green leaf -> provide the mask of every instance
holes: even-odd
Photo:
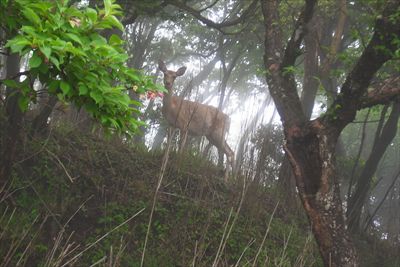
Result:
[[[60,63],[57,58],[56,58],[52,56],[49,58],[49,59],[51,63],[52,63],[56,66],[59,71],[60,69]]]
[[[49,66],[46,64],[41,64],[39,68],[40,73],[45,74],[47,74],[49,69]]]
[[[108,22],[110,26],[116,27],[117,28],[122,31],[124,30],[124,28],[122,24],[114,15],[111,15],[106,18],[106,22]]]
[[[11,49],[11,52],[15,53],[19,53],[26,47],[31,45],[31,42],[27,40],[24,36],[20,35],[19,35],[14,38],[8,41],[5,47],[7,47]]]
[[[32,36],[36,37],[38,34],[36,29],[34,28],[36,27],[28,26],[23,26],[22,25],[21,30],[24,32]]]
[[[49,43],[49,44],[53,50],[57,50],[60,51],[64,50],[65,47],[67,42],[65,42],[65,41],[58,38],[55,40],[51,40]]]
[[[105,16],[108,16],[111,12],[112,8],[112,4],[111,0],[104,0],[104,4]]]
[[[123,44],[123,40],[117,35],[116,34],[112,34],[110,38],[109,39],[109,44],[113,46],[118,46]]]
[[[45,57],[49,59],[51,55],[51,48],[46,46],[42,47],[43,46],[39,47],[39,49],[45,56]]]
[[[65,35],[70,39],[78,43],[78,44],[82,45],[82,43],[79,37],[76,35],[72,33],[66,33]]]
[[[54,94],[57,90],[59,88],[60,82],[59,80],[52,80],[49,84],[48,89],[50,93]]]
[[[50,3],[46,1],[41,1],[38,3],[30,3],[30,7],[35,7],[33,8],[39,9],[44,12],[46,12],[52,7],[52,3]]]
[[[33,54],[31,58],[30,57],[29,64],[30,68],[35,68],[39,67],[42,63],[42,59],[36,52],[34,53]]]
[[[27,110],[30,102],[30,99],[26,96],[21,95],[18,100],[18,105],[21,111],[24,112]]]
[[[99,92],[95,91],[91,91],[90,94],[90,96],[93,100],[94,98],[95,103],[98,104],[102,103],[103,101],[103,97]]]
[[[61,81],[60,83],[60,87],[64,95],[67,95],[71,90],[71,85],[68,83],[64,81]]]
[[[83,84],[80,84],[79,87],[79,95],[87,95],[88,91],[89,91],[87,86]]]
[[[16,88],[18,87],[18,83],[14,80],[4,80],[3,82],[2,80],[3,84],[5,84],[7,87],[12,88]]]
[[[32,23],[36,25],[40,25],[41,24],[41,20],[37,14],[31,9],[28,7],[24,7],[22,11],[26,19],[27,19],[32,22]]]
[[[97,21],[97,12],[96,10],[91,8],[87,8],[86,10],[86,14],[87,16],[93,23]]]

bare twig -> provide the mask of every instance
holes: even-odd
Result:
[[[46,139],[44,143],[41,147],[39,150],[38,148],[38,150],[27,157],[15,163],[14,165],[19,164],[34,157],[39,154],[44,150],[45,150],[48,143],[49,142],[52,131],[52,129],[50,126],[49,134],[48,134]]]
[[[235,211],[235,215],[229,229],[225,237],[223,234],[222,242],[222,246],[217,253],[213,266],[218,266],[219,260],[221,255],[225,249],[226,244],[230,236],[238,218],[246,193],[247,190],[246,181],[244,180],[242,189],[240,201],[237,210]],[[229,223],[229,219],[231,215],[230,213],[227,223],[227,226]],[[232,209],[231,212],[232,214]],[[225,230],[224,233],[225,235]]]
[[[55,154],[46,148],[44,149],[53,157],[54,157],[59,164],[62,168],[69,179],[71,183],[74,183],[74,180],[76,177],[73,178],[68,172],[65,166],[56,154]]]
[[[99,260],[91,265],[89,266],[92,267],[99,265],[101,263],[105,262],[107,258],[107,256],[105,256]]]
[[[225,224],[224,230],[221,239],[216,255],[212,266],[215,267],[216,267],[219,261],[220,256],[222,249],[222,245],[223,247],[224,240],[226,240],[225,236],[226,236],[227,231],[231,217],[232,216],[233,208],[231,208],[230,211],[229,215]]]
[[[293,228],[291,228],[288,236],[287,240],[284,241],[284,247],[281,253],[280,260],[279,264],[276,266],[283,266],[285,257],[286,257],[286,253],[287,247],[289,243],[290,238],[292,233]]]
[[[248,249],[250,248],[252,244],[257,240],[255,239],[251,239],[244,249],[243,250],[234,267],[238,267],[241,260],[247,250]]]
[[[40,216],[35,216],[37,217],[33,220],[28,229],[27,229],[23,232],[18,240],[14,242],[11,242],[10,247],[6,255],[4,256],[3,261],[0,265],[2,267],[10,266],[9,264],[22,242],[28,234],[31,229],[36,222],[39,217]]]
[[[58,221],[57,217],[53,212],[49,206],[48,206],[46,202],[41,196],[34,186],[33,187],[33,183],[31,186],[32,190],[33,190],[40,201],[48,212],[53,218],[60,228],[62,228],[62,226],[60,222]]]
[[[22,261],[27,253],[32,244],[33,240],[36,238],[43,227],[45,223],[47,220],[48,216],[45,217],[40,226],[34,235],[26,246],[24,250],[20,256],[20,257],[17,263],[16,262],[16,266],[22,266],[20,265]]]
[[[273,218],[279,204],[279,201],[278,201],[270,217],[270,218],[265,234],[261,243],[254,259],[253,262],[252,267],[257,266],[257,260],[261,252],[265,242],[268,234],[270,230],[270,228],[272,221]]]

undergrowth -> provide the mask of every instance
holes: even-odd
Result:
[[[46,138],[27,142],[20,148],[18,161],[14,167],[13,177],[9,187],[3,191],[0,206],[0,252],[1,266],[140,266],[150,210],[164,151],[150,152],[142,147],[134,146],[117,138],[104,138],[65,129],[56,129]],[[273,188],[255,191],[243,190],[243,176],[224,184],[221,170],[205,159],[186,153],[182,156],[171,152],[164,179],[158,194],[143,266],[321,266],[315,243],[309,232],[305,217],[285,212],[284,201],[280,201]]]

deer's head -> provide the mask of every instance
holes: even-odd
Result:
[[[186,67],[182,67],[180,68],[176,71],[168,70],[165,64],[162,60],[159,60],[158,65],[159,63],[159,68],[164,74],[164,85],[169,92],[171,92],[172,87],[176,77],[181,76],[185,73],[186,69]]]

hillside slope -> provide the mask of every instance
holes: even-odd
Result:
[[[153,153],[139,147],[134,147],[115,139],[106,139],[75,131],[57,129],[48,138],[26,142],[19,154],[19,160],[16,164],[11,187],[2,191],[0,227],[0,250],[1,266],[99,266],[140,266],[154,194],[160,172],[164,152]],[[308,230],[308,225],[304,217],[294,215],[285,209],[284,201],[278,204],[279,198],[273,189],[243,189],[243,176],[225,185],[219,169],[205,159],[187,154],[180,156],[171,151],[163,182],[159,191],[146,246],[144,266],[227,266],[280,266],[320,266],[317,250]]]

